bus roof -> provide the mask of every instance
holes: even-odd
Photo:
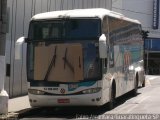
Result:
[[[132,19],[126,17],[122,14],[112,11],[102,8],[93,8],[91,9],[81,9],[67,10],[55,11],[43,13],[38,14],[34,16],[33,16],[31,20],[38,20],[51,19],[66,18],[84,18],[97,17],[101,19],[103,19],[104,16],[109,16],[121,19],[132,22],[139,24],[141,23],[138,20]]]

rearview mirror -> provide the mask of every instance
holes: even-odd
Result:
[[[23,50],[23,44],[25,41],[25,37],[19,37],[21,38],[17,39],[15,46],[15,59],[17,60],[21,59],[22,55],[22,50],[23,52],[22,48]]]
[[[102,34],[99,38],[99,52],[100,58],[107,58],[107,47],[106,38],[105,34]]]

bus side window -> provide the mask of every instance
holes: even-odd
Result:
[[[108,20],[106,15],[103,19],[102,30],[103,33],[108,34],[108,26],[109,28],[108,24]]]
[[[109,60],[109,64],[110,68],[114,67],[114,50],[113,46],[111,47],[110,48]]]

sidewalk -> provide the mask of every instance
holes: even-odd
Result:
[[[15,112],[23,110],[28,108],[32,108],[31,107],[29,103],[29,99],[27,95],[26,96],[18,97],[10,99],[9,98],[8,105],[8,112]]]

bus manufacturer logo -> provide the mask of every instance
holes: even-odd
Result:
[[[65,93],[65,89],[61,89],[60,92],[60,93],[64,94]]]

